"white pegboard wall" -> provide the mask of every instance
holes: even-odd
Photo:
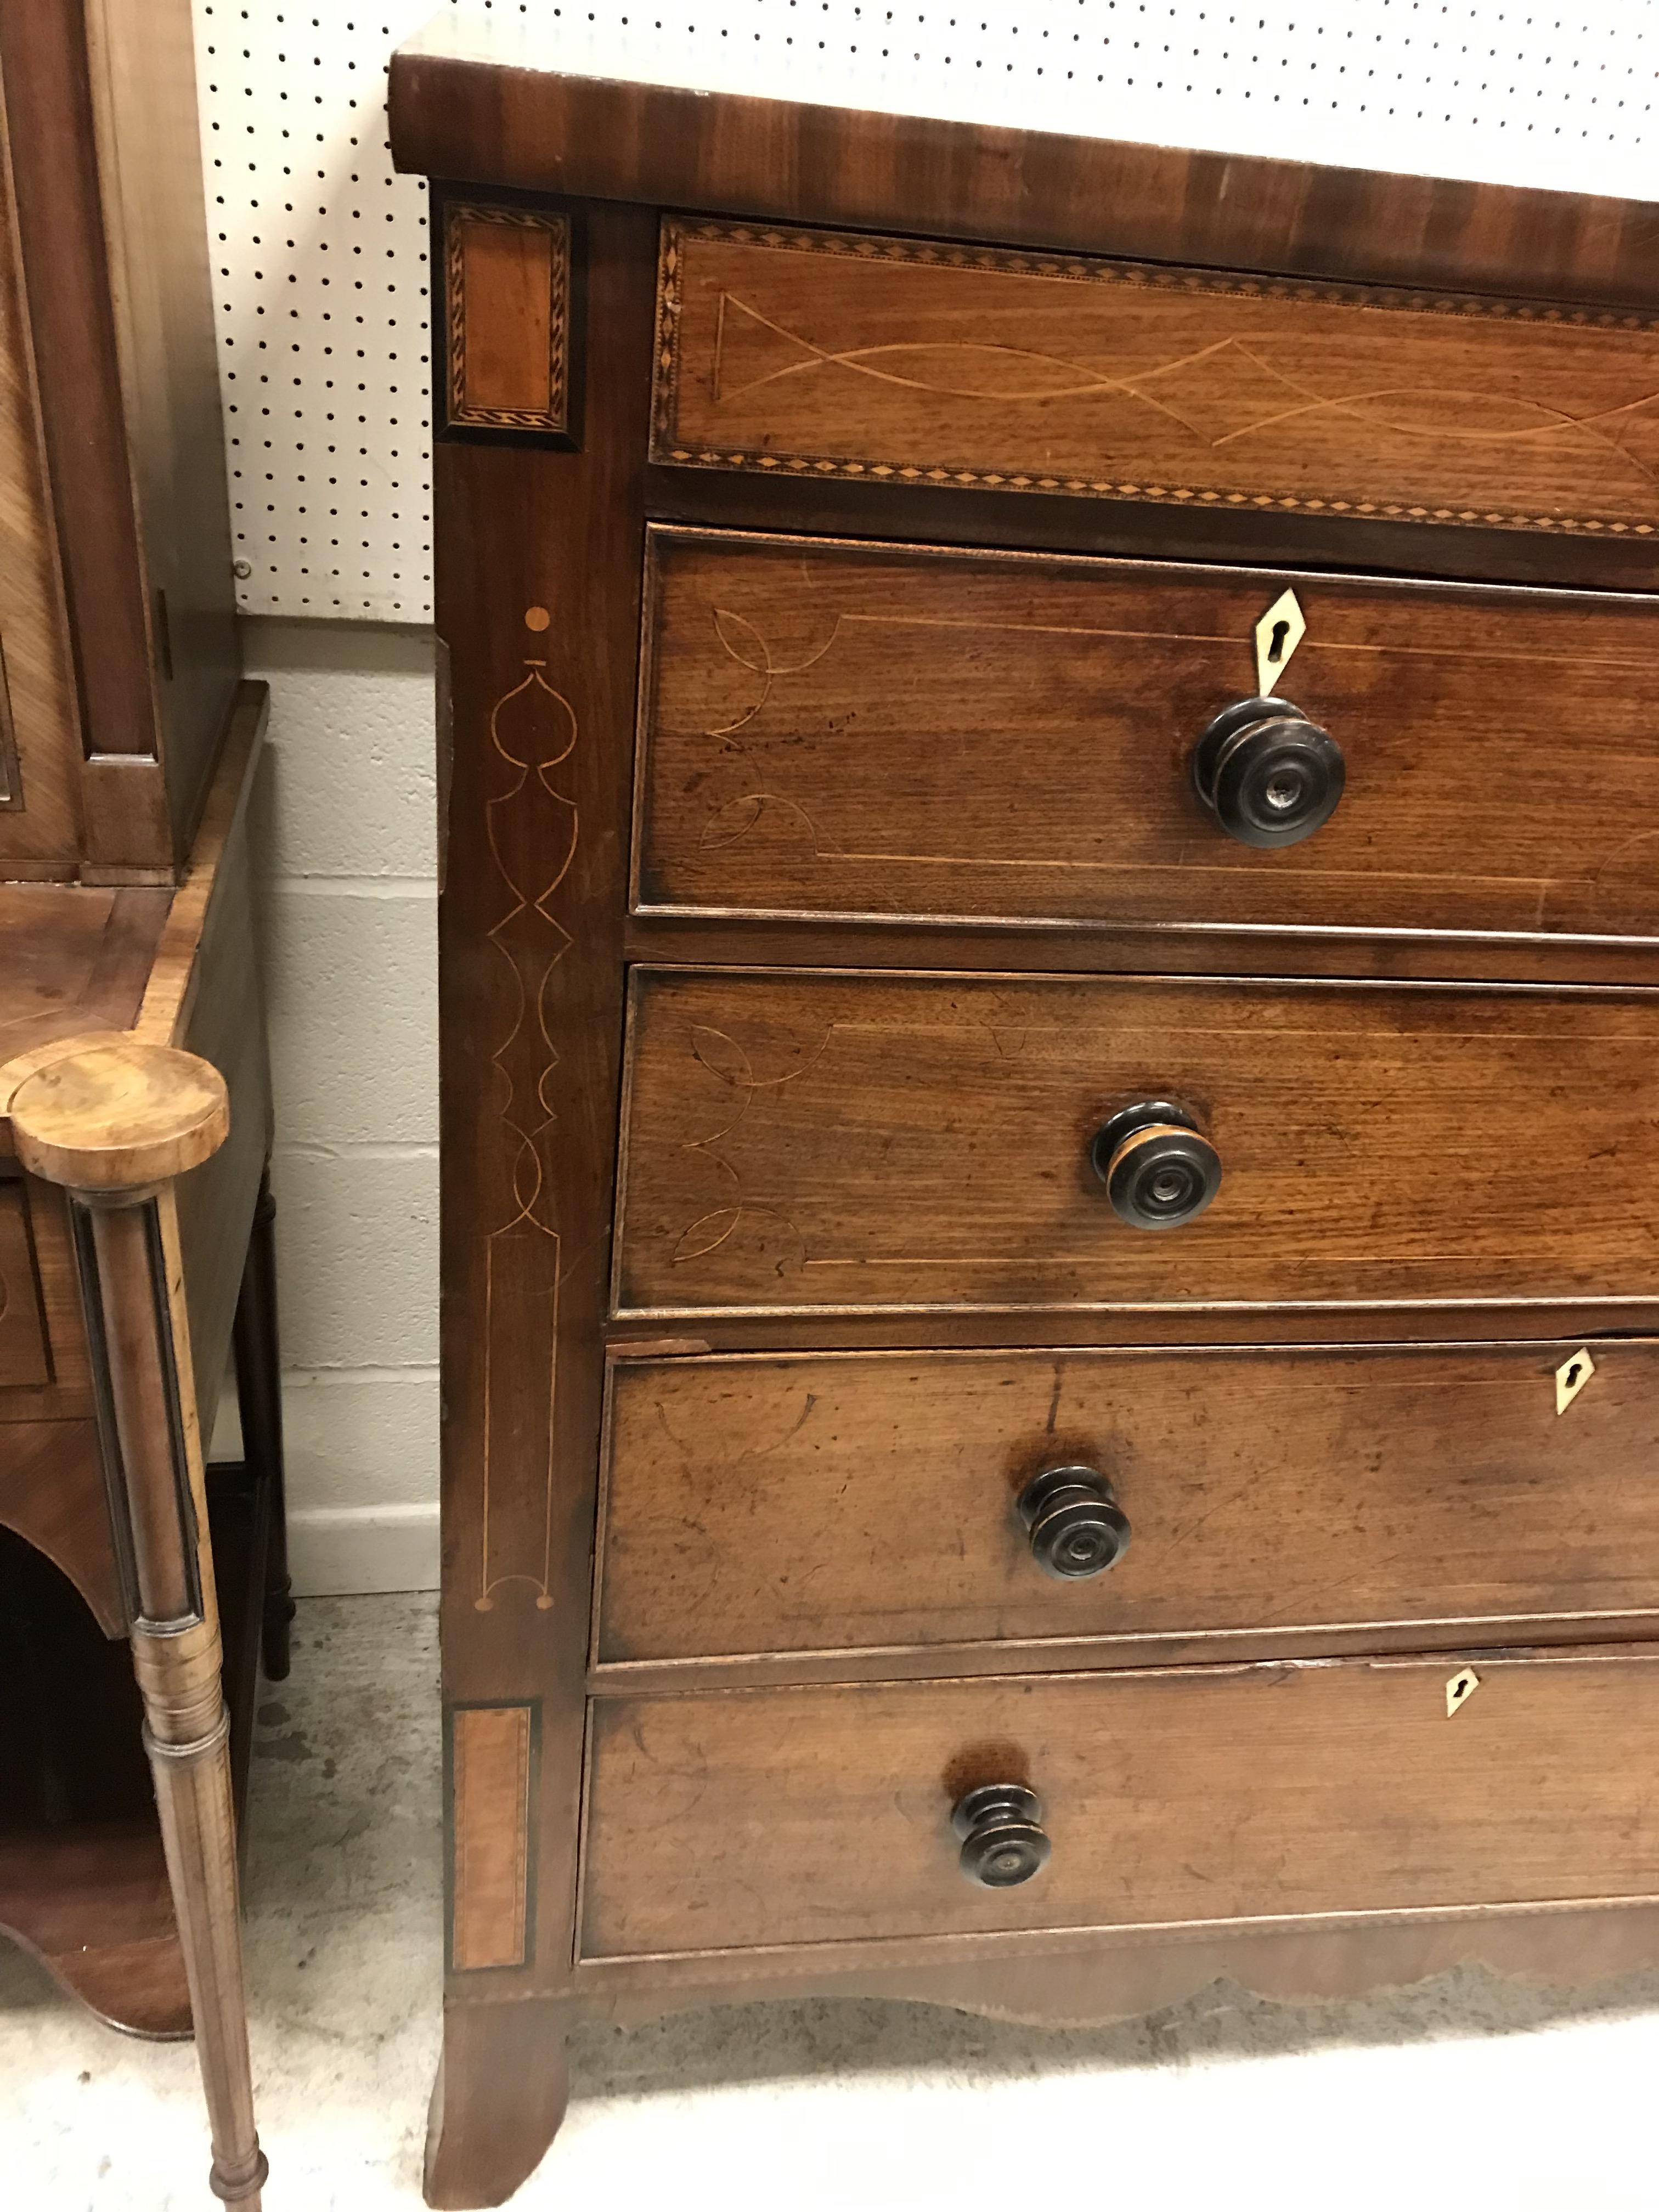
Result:
[[[449,0],[462,15],[507,21],[544,58],[574,70],[1168,143],[1658,198],[1659,0],[1068,0],[890,8],[858,0],[598,0],[589,8],[527,0]],[[389,52],[433,12],[432,0],[196,3],[198,82],[241,606],[248,612],[409,622],[431,618],[428,243],[423,187],[392,173],[383,109]]]
[[[423,187],[392,173],[385,119],[385,66],[392,46],[429,11],[417,4],[360,14],[264,4],[196,0],[197,67],[240,605],[248,612],[406,621],[430,619],[431,531],[428,378],[428,295]]]

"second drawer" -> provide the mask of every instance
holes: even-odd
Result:
[[[1659,1583],[1659,1345],[1625,1341],[1594,1346],[1592,1372],[1559,1415],[1558,1383],[1584,1355],[1576,1345],[1179,1352],[891,1353],[628,1360],[612,1370],[594,1656],[599,1666],[769,1655],[1202,1638],[1311,1639],[1364,1628],[1526,1630],[1651,1611]]]
[[[616,1303],[622,1312],[963,1310],[1647,1300],[1659,1281],[1659,994],[1450,988],[643,969],[634,975],[617,1213]]]

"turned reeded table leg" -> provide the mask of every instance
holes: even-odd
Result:
[[[132,1652],[190,1992],[213,2142],[212,2191],[222,2200],[258,2212],[266,2168],[255,2130],[242,1972],[228,1715],[222,1698],[220,1641],[173,1188],[174,1179],[212,1156],[228,1130],[228,1097],[218,1072],[194,1055],[122,1036],[86,1041],[25,1079],[10,1106],[17,1152],[26,1170],[68,1190],[100,1413],[115,1542],[126,1585]]]

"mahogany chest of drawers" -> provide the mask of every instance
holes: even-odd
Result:
[[[393,64],[397,158],[434,178],[439,629],[447,649],[442,896],[447,2014],[427,2184],[434,2205],[501,2202],[558,2124],[567,2021],[781,1993],[891,1994],[1065,2021],[1163,2004],[1224,1974],[1272,1994],[1346,1993],[1463,1962],[1570,1977],[1659,1958],[1659,1843],[1649,1812],[1659,1729],[1659,324],[1643,208],[1204,156],[566,77],[448,27]]]

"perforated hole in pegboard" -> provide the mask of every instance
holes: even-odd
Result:
[[[518,0],[450,0],[461,14],[506,21],[568,69],[1034,127],[1645,198],[1659,197],[1654,117],[1659,0],[1581,0],[1578,8],[1496,0],[1281,0],[1237,7],[1196,0],[1023,0],[1023,4],[888,8],[853,0],[596,0],[591,8]],[[198,79],[241,605],[251,612],[404,621],[430,618],[431,574],[427,234],[421,184],[392,173],[383,110],[389,52],[432,12],[431,0],[385,0],[377,7],[196,0]]]

